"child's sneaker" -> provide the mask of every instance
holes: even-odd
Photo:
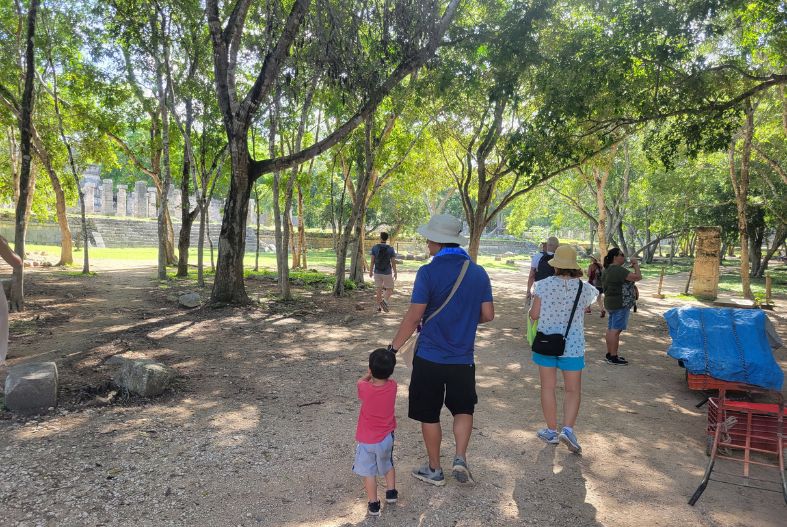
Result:
[[[461,456],[456,456],[453,461],[452,470],[452,474],[455,479],[460,483],[474,483],[474,480],[465,460]]]
[[[428,462],[420,467],[413,470],[412,473],[413,477],[427,483],[438,486],[445,486],[445,480],[442,468],[439,468],[433,471]]]
[[[372,502],[368,502],[368,514],[372,516],[380,516],[381,512],[381,504],[379,500],[378,501]]]
[[[398,501],[398,492],[395,488],[390,490],[386,490],[385,498],[386,502],[390,504],[395,503]]]
[[[565,444],[571,452],[577,454],[581,454],[581,448],[574,433],[566,428],[564,427],[559,435],[559,440]]]
[[[549,444],[555,445],[559,443],[559,439],[557,431],[553,430],[549,430],[548,428],[542,428],[537,431],[537,437]]]

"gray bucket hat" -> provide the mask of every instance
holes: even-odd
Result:
[[[417,232],[429,240],[438,243],[455,243],[461,245],[467,244],[467,238],[461,235],[462,223],[457,219],[452,216],[444,214],[440,214],[432,216],[427,224],[418,227]]]

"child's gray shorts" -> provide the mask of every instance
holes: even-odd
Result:
[[[358,443],[353,466],[353,472],[363,477],[380,476],[385,476],[393,467],[393,457],[394,435],[392,431],[380,443],[370,444]]]

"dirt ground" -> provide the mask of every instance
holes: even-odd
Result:
[[[478,407],[468,460],[478,483],[467,487],[450,480],[444,488],[429,487],[408,475],[425,457],[418,424],[406,418],[408,369],[399,365],[394,375],[399,384],[395,457],[400,502],[384,508],[381,518],[366,518],[366,500],[360,479],[351,473],[356,415],[355,381],[365,370],[368,351],[389,342],[405,310],[414,272],[402,273],[390,314],[373,313],[373,291],[363,290],[338,300],[327,291],[298,287],[296,302],[273,303],[273,282],[248,281],[250,295],[261,307],[178,309],[176,294],[194,287],[176,282],[160,288],[152,268],[99,269],[96,277],[78,278],[53,270],[37,270],[28,274],[28,311],[13,315],[9,366],[28,361],[55,360],[60,367],[60,407],[46,415],[23,418],[0,412],[0,512],[2,525],[83,525],[458,526],[521,525],[590,526],[782,526],[787,509],[780,495],[712,482],[695,508],[685,504],[701,479],[705,464],[705,411],[694,407],[705,395],[687,389],[683,371],[665,353],[669,340],[661,314],[679,301],[654,299],[655,283],[642,283],[640,307],[623,336],[621,351],[632,363],[625,368],[604,364],[603,332],[606,322],[595,312],[587,317],[587,368],[584,374],[583,401],[576,430],[584,451],[580,457],[536,439],[535,430],[542,426],[537,370],[523,341],[525,272],[491,271],[497,318],[479,330],[477,342]],[[127,351],[142,353],[171,365],[180,375],[173,391],[152,400],[123,396],[111,386],[107,357]],[[781,297],[772,317],[783,339],[787,340],[787,299]],[[444,463],[448,466],[454,449],[448,417],[444,423]],[[679,275],[667,280],[667,292],[678,292],[686,278]],[[787,370],[787,351],[782,347],[776,357]],[[725,467],[728,473],[740,469],[736,464]],[[778,478],[777,470],[762,475]]]

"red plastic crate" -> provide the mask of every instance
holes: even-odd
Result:
[[[736,422],[726,428],[726,432],[730,437],[730,441],[724,441],[744,448],[748,436],[750,440],[750,446],[754,449],[763,450],[769,453],[778,454],[778,444],[777,440],[778,428],[778,405],[776,404],[726,401],[727,408],[723,416],[719,417],[719,400],[715,396],[708,399],[708,423],[706,431],[708,436],[713,437],[718,422],[730,421],[731,417]],[[741,409],[731,409],[730,407]]]

